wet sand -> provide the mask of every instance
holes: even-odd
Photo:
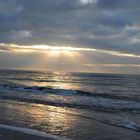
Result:
[[[71,140],[69,139],[68,139],[60,137],[54,135],[48,134],[44,132],[39,131],[27,128],[24,128],[12,126],[3,124],[0,124],[0,140]]]
[[[47,138],[31,135],[23,133],[10,130],[0,128],[0,140],[54,140],[52,139]]]
[[[21,103],[22,102],[0,100],[0,123],[3,124],[7,124],[11,126],[15,126],[34,129],[42,132],[46,132],[48,134],[56,135],[60,137],[61,138],[65,137],[68,138],[75,140],[113,140],[139,140],[140,138],[140,133],[138,132],[123,128],[105,124],[94,119],[94,118],[98,118],[96,113],[93,114],[93,118],[83,117],[83,114],[79,111],[81,110],[72,110],[72,109],[56,107],[37,104]],[[1,128],[0,131],[0,140],[52,140],[45,137],[45,138],[37,136],[26,134],[19,132],[14,131]]]

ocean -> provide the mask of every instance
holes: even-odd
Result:
[[[77,140],[107,140],[109,139],[124,140],[124,138],[128,140],[135,140],[139,139],[140,135],[140,75],[114,74],[106,74],[84,73],[76,73],[54,72],[29,71],[17,70],[0,70],[0,124],[5,125],[23,128],[28,128],[33,130],[37,130],[49,134],[65,138]]]

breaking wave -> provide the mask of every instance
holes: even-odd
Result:
[[[46,104],[56,106],[69,107],[74,108],[78,108],[94,110],[109,112],[115,112],[119,111],[128,112],[135,112],[139,113],[140,111],[140,102],[138,99],[121,96],[114,96],[106,94],[102,94],[92,93],[84,91],[76,90],[62,89],[58,89],[50,87],[31,86],[11,85],[5,84],[1,84],[0,87],[0,98],[5,99],[15,100],[25,102],[33,103]]]

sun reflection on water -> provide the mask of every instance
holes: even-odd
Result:
[[[60,134],[60,133],[68,130],[72,128],[76,125],[77,119],[77,117],[73,116],[75,117],[70,116],[71,111],[69,109],[57,107],[52,106],[36,105],[34,107],[28,108],[29,109],[25,111],[27,111],[29,116],[30,116],[30,121],[32,122],[36,122],[31,126],[34,128],[38,128],[43,130],[44,131],[48,130],[46,131],[53,132],[55,134]]]
[[[78,89],[78,84],[75,84],[75,77],[73,77],[71,73],[59,72],[49,72],[45,73],[42,72],[35,74],[31,76],[31,81],[30,78],[23,75],[23,79],[26,79],[23,81],[24,80],[19,81],[18,79],[17,81],[15,80],[11,82],[18,82],[18,84],[19,84],[27,86],[34,86],[49,87],[54,87],[62,89],[75,89],[77,87]],[[27,82],[26,80],[27,78]]]
[[[76,110],[67,108],[57,107],[47,105],[35,104],[31,104],[22,103],[11,101],[9,101],[5,102],[1,102],[2,106],[0,107],[5,108],[0,116],[0,119],[6,118],[8,119],[8,123],[15,125],[13,126],[28,127],[32,129],[36,129],[45,132],[63,136],[67,136],[69,132],[70,132],[77,126],[79,118],[79,116],[74,115],[72,115],[77,113]]]

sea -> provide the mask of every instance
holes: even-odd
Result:
[[[140,138],[140,75],[114,74],[81,73],[75,72],[70,73],[66,72],[53,72],[21,70],[0,70],[0,127],[5,125],[10,127],[23,128],[27,129],[34,130],[62,138],[77,140],[113,140],[139,140]]]

